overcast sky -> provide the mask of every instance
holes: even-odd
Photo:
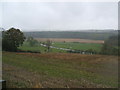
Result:
[[[19,28],[24,31],[33,30],[74,30],[93,29],[118,29],[118,3],[116,2],[75,2],[76,3],[70,2],[47,2],[42,3],[42,2],[37,3],[33,2],[9,2],[5,3],[5,2],[1,5],[2,7],[2,16],[1,15],[0,17],[2,17],[2,26],[3,28],[8,29],[12,27]]]

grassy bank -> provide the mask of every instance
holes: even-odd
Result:
[[[117,58],[116,56],[112,56],[92,55],[82,55],[78,54],[56,53],[38,54],[24,53],[19,53],[3,52],[3,79],[7,80],[7,87],[82,87],[80,88],[89,87],[117,87]]]

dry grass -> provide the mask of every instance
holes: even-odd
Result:
[[[80,61],[86,61],[94,63],[104,61],[108,61],[113,60],[111,61],[115,60],[114,61],[118,60],[118,57],[116,56],[102,55],[86,55],[74,53],[45,53],[41,54],[29,53],[18,53],[16,54],[21,54],[35,57],[47,58],[52,59],[58,59],[65,60]]]

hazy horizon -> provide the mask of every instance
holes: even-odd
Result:
[[[39,30],[33,29],[35,30],[22,30],[25,32],[33,32],[46,31],[59,31],[57,32],[62,31],[72,31],[70,32],[79,31],[107,31],[105,30],[110,31],[112,30],[113,32],[113,30],[116,31],[115,29],[87,29],[81,30],[83,29],[79,30]]]
[[[75,3],[67,2],[47,2],[41,3],[43,2],[38,3],[32,2],[5,2],[1,4],[2,8],[2,27],[6,29],[13,27],[21,29],[23,31],[46,31],[56,31],[54,30],[61,31],[69,31],[74,30],[72,31],[81,30],[106,30],[112,29],[117,30],[118,28],[118,3],[116,2],[73,2]]]
[[[76,29],[72,30],[59,30],[61,29],[57,30],[53,30],[41,29],[36,29],[24,30],[19,28],[13,27],[11,27],[7,29],[4,28],[0,27],[0,31],[8,30],[8,29],[13,28],[19,29],[24,32],[33,32],[46,31],[68,31],[72,32],[76,31],[80,32],[78,31],[87,31],[85,32],[90,31],[117,31],[119,29],[84,29],[74,30]]]

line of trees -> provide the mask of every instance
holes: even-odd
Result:
[[[106,41],[105,39],[105,43],[103,45],[101,52],[101,54],[114,55],[120,55],[120,33],[118,30],[118,35],[114,35],[109,37]]]
[[[108,38],[109,36],[113,35],[117,35],[117,30],[104,30],[106,31],[102,30],[99,31],[99,30],[94,31],[90,30],[86,31],[82,30],[84,31],[76,31],[72,30],[74,31],[56,31],[58,32],[54,31],[43,31],[33,32],[35,31],[31,32],[24,32],[25,36],[27,37],[31,36],[35,38],[72,38],[77,39],[75,38],[79,39],[77,38],[81,39],[85,39],[100,40],[104,40]]]

